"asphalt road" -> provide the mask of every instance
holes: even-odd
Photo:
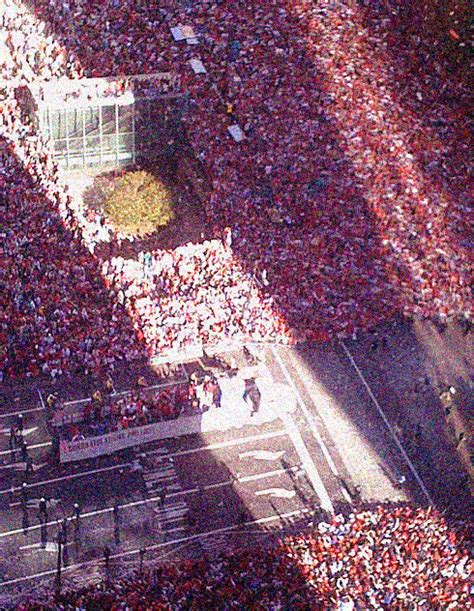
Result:
[[[432,490],[423,489],[424,481],[394,432],[391,412],[384,420],[350,360],[341,350],[304,346],[297,349],[268,347],[262,352],[271,380],[288,385],[296,401],[296,410],[288,414],[283,404],[275,406],[277,418],[262,424],[166,440],[137,449],[78,463],[59,465],[51,459],[51,440],[47,429],[44,397],[49,389],[34,386],[4,406],[0,419],[0,525],[0,577],[4,604],[17,600],[18,593],[51,585],[56,570],[58,521],[68,517],[67,567],[63,567],[63,585],[104,577],[103,548],[110,547],[114,570],[138,565],[140,549],[146,548],[146,560],[163,557],[213,554],[228,547],[232,540],[259,540],[275,530],[307,524],[322,509],[334,512],[357,503],[357,490],[363,503],[411,500],[418,504],[428,504]],[[10,426],[19,410],[25,415],[25,434],[36,469],[28,481],[28,528],[24,528],[20,489],[24,476],[22,464],[12,464],[8,443]],[[48,506],[46,547],[42,549],[38,505],[40,497],[54,500]],[[131,462],[135,454],[146,453],[143,470],[134,470]],[[81,506],[79,522],[73,518],[75,502]],[[126,388],[127,380],[115,380],[118,391]],[[114,517],[113,507],[118,505],[118,517]],[[403,485],[396,481],[403,475]],[[378,404],[384,410],[385,400]]]

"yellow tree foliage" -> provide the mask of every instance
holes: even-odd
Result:
[[[118,179],[113,190],[108,195],[104,203],[104,207],[107,214],[112,221],[117,231],[130,236],[141,236],[151,233],[160,227],[166,226],[174,217],[172,196],[168,189],[151,174],[145,171],[133,171],[126,174]]]

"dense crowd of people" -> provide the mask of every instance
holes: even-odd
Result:
[[[138,272],[139,263],[127,260],[110,291],[121,294],[141,339],[147,343],[147,353],[232,337],[269,340],[316,339],[350,335],[400,311],[412,316],[469,317],[469,272],[466,243],[467,189],[466,86],[435,46],[424,30],[424,12],[420,11],[419,53],[413,52],[414,33],[404,38],[387,30],[387,22],[401,20],[400,9],[390,2],[374,7],[365,3],[355,6],[343,0],[328,5],[276,0],[268,5],[208,2],[182,7],[170,0],[155,7],[143,2],[63,3],[58,7],[45,0],[35,1],[31,12],[16,0],[7,0],[0,14],[10,55],[2,67],[3,77],[20,79],[117,75],[171,71],[180,73],[182,87],[191,94],[190,113],[183,118],[188,135],[213,187],[205,209],[218,237],[230,226],[232,252],[208,244],[187,246],[195,274],[175,268],[161,277]],[[4,189],[10,222],[7,254],[12,263],[7,282],[7,340],[2,369],[12,373],[23,367],[56,375],[66,370],[69,358],[89,367],[100,359],[131,358],[139,349],[122,309],[109,299],[102,317],[62,296],[63,313],[50,302],[50,286],[45,297],[31,287],[25,292],[17,268],[22,257],[32,257],[37,270],[42,260],[37,242],[21,245],[44,226],[57,225],[65,240],[64,220],[93,255],[100,232],[86,232],[86,214],[75,218],[65,193],[55,183],[55,168],[47,147],[7,106],[3,116],[4,158],[9,183],[33,181]],[[82,254],[81,265],[71,266],[72,256],[61,257],[48,246],[46,253],[58,262],[48,275],[60,276],[61,292],[71,289],[61,276],[77,275],[87,294],[107,296],[108,288],[98,287],[97,261]],[[193,25],[199,45],[173,41],[169,28],[178,23]],[[154,252],[152,265],[162,268],[171,257],[181,261],[185,254]],[[29,215],[32,207],[41,217],[40,226],[24,228],[19,211]],[[239,144],[232,142],[226,129],[237,122],[247,137]],[[244,268],[263,276],[268,297],[263,297]],[[187,61],[199,55],[208,73],[195,76]],[[402,66],[409,70],[409,85],[394,78]],[[100,333],[91,333],[90,317],[95,317]],[[399,55],[390,54],[395,38],[400,45]],[[36,205],[43,193],[50,209]],[[129,267],[134,278],[122,284]],[[33,359],[23,359],[36,346]]]
[[[54,377],[81,369],[86,372],[105,366],[110,367],[117,358],[130,361],[141,356],[155,356],[167,350],[185,348],[192,343],[200,345],[210,340],[250,337],[267,338],[284,335],[284,322],[271,317],[270,299],[263,300],[250,274],[246,274],[230,252],[213,243],[205,245],[188,245],[185,253],[149,252],[151,270],[175,257],[180,269],[170,269],[163,281],[170,289],[169,294],[152,286],[142,292],[147,280],[142,273],[134,276],[137,269],[136,261],[120,261],[121,269],[113,271],[113,278],[120,281],[109,285],[109,278],[101,279],[94,253],[95,245],[110,235],[104,220],[73,207],[71,199],[57,181],[57,169],[47,146],[24,119],[12,91],[9,91],[2,117],[4,188],[1,195],[12,223],[8,229],[6,254],[16,261],[6,268],[5,315],[2,325],[5,336],[2,355],[2,375],[46,373]],[[9,3],[2,18],[10,35],[7,39],[15,66],[31,63],[32,52],[28,45],[38,44],[40,50],[48,49],[50,39],[43,36],[43,28],[31,20],[31,14],[13,8],[16,3]],[[53,260],[61,250],[50,245],[67,241],[68,231],[74,235],[80,255],[73,257],[74,247],[69,241],[56,267]],[[40,217],[37,228],[30,224],[31,237],[24,235],[24,218],[31,210]],[[51,268],[45,276],[50,284],[39,287],[35,277],[41,273],[44,255]],[[189,271],[184,272],[187,257],[189,265],[200,266],[193,279]],[[48,245],[32,239],[48,229]],[[22,278],[31,266],[28,286],[23,287]],[[136,326],[134,330],[123,308],[124,302]],[[52,74],[44,74],[35,64],[34,71],[49,79]],[[111,269],[115,261],[103,263]],[[33,30],[37,36],[25,36]],[[131,276],[125,280],[127,270]]]
[[[2,255],[0,270],[0,378],[109,371],[117,361],[131,362],[226,339],[287,342],[349,336],[401,311],[408,316],[470,319],[468,240],[469,87],[464,78],[462,12],[454,0],[447,2],[453,9],[436,31],[428,2],[271,0],[267,2],[220,2],[178,3],[173,0],[35,1],[4,0],[0,7],[0,188]],[[59,608],[142,608],[239,609],[416,607],[422,609],[467,607],[471,566],[465,540],[436,511],[403,507],[358,512],[319,524],[313,533],[284,539],[275,549],[240,551],[211,559],[155,567],[143,577],[133,576],[65,594]],[[150,250],[137,259],[100,258],[95,247],[109,236],[105,220],[75,207],[60,181],[50,146],[34,129],[15,98],[14,88],[38,78],[120,76],[156,72],[178,73],[180,87],[189,93],[189,107],[183,121],[189,140],[206,173],[212,191],[204,207],[216,239],[170,251]],[[145,400],[137,393],[125,402],[91,403],[86,422],[67,431],[70,439],[141,425],[174,415],[186,405],[198,410],[220,400],[215,382],[187,386],[186,395]],[[180,23],[194,27],[198,45],[173,40],[169,29]],[[207,72],[195,75],[188,60],[200,58]],[[238,124],[245,138],[234,143],[227,128]]]
[[[141,254],[138,260],[125,259],[117,257],[104,262],[103,274],[121,294],[126,308],[141,334],[150,354],[170,353],[173,349],[184,352],[197,346],[216,344],[227,338],[237,341],[289,341],[290,334],[283,318],[277,316],[270,297],[263,299],[256,284],[233,257],[231,249],[226,247],[219,239],[183,246],[171,251],[160,250]]]
[[[466,238],[468,144],[450,124],[466,126],[467,87],[449,78],[449,85],[459,97],[453,108],[439,94],[438,86],[444,75],[431,80],[419,64],[426,59],[413,57],[420,72],[413,74],[412,96],[399,97],[391,66],[402,59],[384,53],[384,39],[391,34],[383,26],[384,10],[377,30],[364,27],[362,9],[350,3],[273,2],[269,5],[212,4],[196,7],[180,12],[180,18],[192,21],[201,33],[203,61],[217,86],[208,94],[209,82],[190,83],[196,105],[186,120],[198,152],[209,172],[213,190],[208,213],[217,222],[232,225],[235,250],[247,261],[256,261],[267,270],[271,289],[288,320],[303,333],[350,333],[398,310],[410,315],[447,317],[469,311],[469,268],[461,236]],[[233,114],[248,136],[245,146],[230,146],[226,132],[227,117],[218,111],[223,100],[230,100]],[[405,9],[387,2],[395,13]],[[400,56],[412,50],[401,45]],[[232,52],[237,42],[241,52]]]
[[[81,244],[78,238],[79,229],[75,220],[69,213],[67,195],[58,187],[56,168],[47,149],[30,125],[22,122],[20,110],[12,96],[4,100],[0,117],[0,163],[3,179],[1,193],[3,206],[2,231],[4,263],[1,270],[0,366],[3,376],[35,375],[43,373],[55,378],[64,373],[98,371],[110,367],[118,360],[132,361],[144,355],[130,320],[111,290],[107,288],[100,274],[99,264]]]
[[[57,603],[41,601],[45,608],[64,609],[197,609],[333,609],[348,611],[355,609],[405,608],[430,609],[460,609],[469,606],[472,563],[467,547],[468,533],[466,523],[457,523],[454,527],[446,523],[445,519],[433,510],[415,509],[408,506],[382,507],[334,517],[331,522],[321,522],[309,533],[284,538],[274,547],[231,551],[216,558],[169,563],[151,567],[141,576],[136,574],[65,593]],[[27,604],[16,608],[25,611],[32,607]]]
[[[12,9],[9,23],[11,51],[18,63],[26,64],[45,79],[54,76],[97,76],[181,68],[185,87],[192,93],[192,109],[186,124],[190,139],[207,170],[213,188],[207,211],[216,227],[232,226],[233,248],[250,267],[265,270],[273,297],[300,337],[325,338],[331,333],[349,334],[399,310],[411,315],[445,317],[468,314],[468,280],[464,247],[466,146],[457,138],[466,121],[463,106],[467,96],[462,81],[451,81],[460,101],[438,94],[447,77],[433,52],[425,70],[419,63],[427,57],[412,58],[416,64],[410,74],[413,83],[401,100],[392,74],[410,57],[412,38],[401,42],[400,58],[387,55],[388,33],[384,28],[387,11],[400,15],[396,7],[379,6],[379,19],[367,24],[368,6],[352,8],[345,2],[316,7],[279,0],[266,7],[211,3],[177,9],[171,1],[153,11],[141,4],[103,3],[87,6],[64,3],[58,11],[45,1],[34,2],[38,17]],[[193,24],[201,42],[197,48],[172,42],[168,27],[180,21]],[[244,146],[229,145],[227,123],[238,120],[247,136]],[[197,79],[184,62],[198,51],[209,73]],[[349,44],[356,32],[360,41],[358,47]]]
[[[442,98],[433,106],[412,105],[407,111],[395,92],[390,70],[397,60],[371,51],[387,34],[381,25],[373,41],[361,22],[363,13],[341,1],[330,8],[278,2],[269,7],[250,6],[244,11],[225,4],[213,5],[212,21],[207,14],[207,8],[191,9],[179,16],[198,24],[203,42],[202,58],[219,87],[191,79],[188,87],[196,93],[188,127],[214,187],[208,214],[217,222],[233,226],[234,247],[246,261],[256,261],[269,272],[270,287],[290,322],[303,332],[327,331],[351,333],[358,326],[366,326],[398,309],[420,317],[437,313],[444,317],[469,310],[466,252],[458,247],[456,232],[466,228],[466,145],[449,124],[466,124],[462,105],[451,110]],[[231,100],[233,122],[236,117],[248,136],[246,146],[230,147],[226,133],[227,119],[221,111],[223,100]],[[437,82],[428,80],[421,89],[425,105],[428,94],[438,97]],[[466,106],[466,92],[459,83],[449,81]],[[353,50],[350,42],[356,34],[365,45]],[[457,191],[452,201],[445,194],[452,193],[455,181]]]

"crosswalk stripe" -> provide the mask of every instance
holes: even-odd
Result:
[[[143,475],[144,479],[147,480],[152,480],[156,478],[160,478],[169,476],[172,477],[176,477],[176,473],[173,469],[168,471],[164,471],[146,472]]]
[[[166,480],[170,480],[171,481],[177,479],[177,475],[173,474],[147,474],[146,476],[144,475],[143,479],[147,482],[154,482]]]

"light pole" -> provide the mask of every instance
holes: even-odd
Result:
[[[62,532],[60,527],[57,535],[58,547],[57,562],[56,585],[56,597],[58,601],[61,593],[61,580],[62,558],[62,553],[63,537]]]

